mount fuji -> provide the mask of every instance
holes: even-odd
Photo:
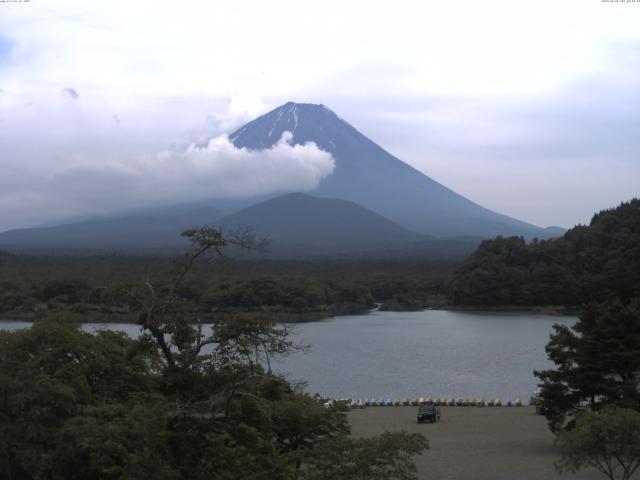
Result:
[[[181,249],[185,244],[179,233],[192,225],[213,224],[222,228],[242,225],[252,227],[257,235],[265,235],[275,240],[277,251],[320,254],[333,252],[354,253],[377,250],[388,252],[411,252],[435,256],[468,254],[482,239],[501,235],[545,238],[563,233],[556,227],[544,229],[489,210],[458,194],[393,156],[324,106],[289,102],[247,124],[229,136],[235,147],[251,150],[269,149],[288,132],[289,143],[296,145],[312,142],[333,156],[335,163],[333,173],[322,179],[315,190],[303,193],[286,191],[260,197],[228,199],[212,197],[207,201],[186,205],[162,206],[133,214],[129,212],[55,226],[14,230],[0,234],[0,248],[12,250],[44,250],[156,251]]]
[[[263,149],[272,147],[281,137],[284,132],[292,132],[291,144],[313,142],[322,149],[331,153],[336,161],[335,171],[328,177],[322,180],[317,189],[308,193],[316,196],[349,200],[380,214],[408,229],[418,233],[440,237],[454,237],[465,236],[489,238],[499,235],[546,238],[561,233],[557,228],[546,229],[491,211],[456,193],[393,156],[361,133],[331,110],[322,105],[289,102],[247,124],[232,134],[230,138],[236,146],[251,149]]]

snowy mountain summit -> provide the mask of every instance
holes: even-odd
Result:
[[[322,149],[331,153],[336,161],[336,167],[333,174],[323,180],[315,191],[309,192],[313,195],[348,200],[372,210],[415,232],[441,237],[468,236],[485,238],[500,235],[516,235],[545,238],[552,234],[547,230],[489,210],[454,192],[390,154],[365,136],[331,110],[323,105],[289,102],[250,122],[232,134],[230,138],[236,146],[259,150],[272,147],[287,130],[292,133],[291,142],[295,144],[314,142]]]
[[[336,147],[335,139],[340,137],[341,133],[345,127],[356,130],[341,119],[332,111],[323,105],[307,104],[300,104],[289,102],[249,123],[229,136],[236,146],[257,149],[269,148],[279,140],[284,132],[291,132],[293,136],[292,143],[297,144],[303,144],[309,141],[314,141],[321,149],[333,153]]]
[[[383,255],[466,255],[473,250],[481,239],[504,235],[545,238],[559,234],[558,229],[544,229],[489,210],[454,192],[398,159],[373,142],[325,106],[289,102],[245,125],[229,136],[235,146],[255,150],[270,148],[288,132],[288,142],[295,144],[313,142],[321,149],[331,153],[335,161],[333,173],[322,179],[315,190],[306,193],[280,192],[260,197],[216,198],[213,190],[210,199],[193,205],[176,205],[173,209],[166,206],[138,214],[124,214],[43,228],[13,230],[0,234],[0,247],[17,250],[51,248],[141,251],[153,249],[180,248],[184,245],[180,232],[189,225],[213,224],[225,228],[248,226],[274,240],[274,255],[362,254],[375,251]]]

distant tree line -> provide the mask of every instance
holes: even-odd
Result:
[[[302,277],[264,277],[245,280],[231,279],[218,281],[210,285],[197,281],[181,285],[176,293],[191,310],[203,313],[259,312],[268,313],[297,313],[322,312],[326,315],[356,313],[372,308],[375,304],[370,291],[366,286],[345,282],[327,281]],[[131,301],[121,294],[124,284],[116,283],[103,287],[93,285],[86,280],[73,279],[69,280],[50,280],[40,283],[28,283],[17,281],[0,281],[0,313],[13,314],[17,317],[50,311],[67,310],[87,316],[112,313],[132,313]]]
[[[293,277],[264,277],[245,281],[219,282],[207,289],[202,298],[203,303],[209,308],[254,310],[265,309],[287,309],[301,312],[310,310],[339,309],[358,311],[372,307],[374,303],[371,292],[366,286],[332,281],[320,281],[316,279]]]
[[[275,320],[282,318],[293,321],[319,318],[337,314],[359,313],[372,308],[375,303],[384,303],[386,309],[406,310],[446,304],[447,278],[458,263],[421,261],[323,261],[319,260],[281,261],[228,260],[194,266],[191,277],[180,285],[178,293],[192,310],[217,316],[239,312],[252,313]],[[125,317],[133,311],[127,300],[117,294],[126,283],[137,278],[159,279],[171,266],[171,259],[162,257],[92,256],[59,257],[4,254],[0,253],[0,315],[9,318],[40,318],[53,311],[68,310],[91,319],[108,319],[115,316]]]

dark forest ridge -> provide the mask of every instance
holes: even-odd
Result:
[[[409,231],[380,215],[352,202],[340,199],[320,198],[300,193],[292,193],[256,204],[224,218],[216,222],[224,231],[238,227],[251,226],[256,233],[268,236],[274,246],[288,244],[343,248],[349,246],[353,248],[362,247],[403,245],[409,242],[417,242],[425,238]]]
[[[633,199],[614,208],[598,212],[593,217],[589,225],[579,225],[566,232],[563,236],[546,241],[526,243],[522,238],[499,238],[483,241],[479,248],[471,255],[455,273],[449,287],[450,298],[456,305],[487,305],[491,306],[508,305],[564,305],[575,306],[618,298],[627,302],[640,293],[640,199]]]

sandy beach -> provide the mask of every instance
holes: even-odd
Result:
[[[582,471],[576,475],[555,473],[554,462],[559,458],[553,443],[553,436],[548,429],[544,417],[536,415],[533,407],[442,407],[442,418],[439,424],[416,424],[417,407],[370,407],[364,410],[352,410],[349,415],[353,436],[365,436],[379,434],[386,430],[423,433],[429,439],[430,449],[417,459],[419,479],[442,480],[497,480],[502,479],[523,480],[576,479],[594,480],[606,478],[596,470]]]

